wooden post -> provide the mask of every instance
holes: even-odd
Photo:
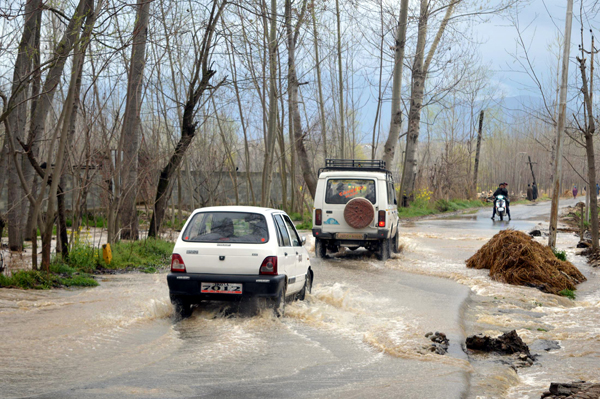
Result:
[[[583,241],[584,236],[584,232],[585,226],[584,227],[585,220],[584,213],[585,209],[585,205],[582,201],[578,204],[581,209],[581,214],[580,220],[581,218],[580,227],[580,241]]]
[[[556,238],[558,218],[558,212],[560,189],[560,180],[562,161],[562,135],[565,128],[567,91],[569,58],[571,41],[571,33],[573,10],[573,0],[568,0],[565,25],[563,52],[559,112],[558,123],[556,137],[556,155],[553,174],[554,178],[550,220],[549,235],[548,245],[553,249],[556,244]]]
[[[475,158],[474,167],[474,174],[473,183],[472,194],[476,199],[477,187],[478,173],[480,153],[482,137],[482,131],[484,114],[484,110],[481,110],[479,120],[479,125],[477,141]]]

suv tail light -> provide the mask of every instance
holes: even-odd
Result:
[[[171,272],[180,272],[184,273],[186,272],[186,268],[184,262],[182,258],[179,254],[172,254],[171,267]]]
[[[320,209],[316,209],[315,212],[315,225],[322,225],[322,210]]]
[[[386,225],[386,211],[382,210],[380,210],[378,214],[378,227],[385,227]]]
[[[261,265],[259,272],[259,274],[276,275],[278,274],[277,267],[277,257],[275,256],[269,256],[264,259]]]

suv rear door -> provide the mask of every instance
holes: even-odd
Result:
[[[355,230],[352,227],[348,226],[344,217],[344,210],[347,203],[354,198],[365,198],[369,200],[375,208],[378,200],[377,185],[377,180],[366,178],[356,178],[332,177],[327,179],[325,187],[325,200],[323,205],[322,224],[324,232],[330,231],[341,232],[351,232]]]

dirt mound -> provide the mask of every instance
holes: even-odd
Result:
[[[576,290],[574,285],[587,280],[571,262],[558,260],[550,248],[535,241],[525,233],[509,229],[498,233],[476,253],[466,261],[467,267],[478,269],[489,269],[492,279],[509,284],[533,287],[540,289],[541,291],[558,295],[563,289]]]

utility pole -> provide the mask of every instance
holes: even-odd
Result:
[[[474,176],[473,181],[472,196],[475,200],[477,197],[476,193],[477,191],[478,171],[481,146],[482,136],[483,122],[484,114],[484,110],[480,110],[479,122],[478,135],[477,137],[476,152],[474,164]]]
[[[535,175],[533,169],[533,164],[538,164],[531,161],[531,158],[528,154],[528,161],[527,163],[529,164],[534,184],[537,184],[536,181]]]
[[[565,25],[563,53],[560,95],[560,100],[558,122],[556,138],[556,158],[554,164],[554,173],[553,192],[551,209],[548,246],[555,248],[556,244],[556,240],[558,217],[558,212],[560,189],[560,179],[562,163],[562,136],[565,128],[568,73],[571,33],[573,10],[573,0],[568,0]]]

